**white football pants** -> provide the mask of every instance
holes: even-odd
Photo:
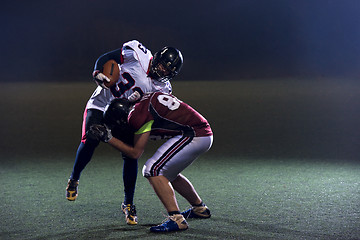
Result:
[[[212,144],[213,140],[213,136],[197,137],[187,137],[179,135],[170,139],[160,146],[152,157],[146,161],[142,171],[144,177],[149,177],[162,175],[166,177],[170,182],[176,178],[178,174],[195,161],[198,156],[208,151]]]

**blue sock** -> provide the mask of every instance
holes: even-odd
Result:
[[[138,163],[137,159],[132,159],[125,156],[123,156],[123,161],[124,159],[123,166],[123,176],[124,190],[125,194],[124,201],[125,204],[133,204],[133,202],[135,190],[136,183],[138,170]]]
[[[82,141],[80,144],[78,148],[72,173],[70,177],[72,179],[79,180],[82,171],[90,161],[92,157],[96,147],[98,146],[98,142],[93,142],[87,141],[85,145]]]

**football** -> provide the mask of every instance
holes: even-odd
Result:
[[[111,87],[116,84],[120,76],[120,70],[117,62],[113,60],[110,60],[106,62],[103,67],[102,73],[107,76],[110,80],[110,82],[104,82],[104,85],[107,87]]]

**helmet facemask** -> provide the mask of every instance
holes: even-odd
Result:
[[[165,82],[170,80],[178,74],[181,68],[183,63],[183,59],[182,55],[180,51],[174,48],[169,47],[165,47],[160,51],[155,53],[155,54],[152,60],[150,70],[150,77],[151,77],[160,82]]]

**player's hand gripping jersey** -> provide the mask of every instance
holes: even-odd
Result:
[[[87,109],[96,109],[104,111],[107,104],[108,104],[115,98],[128,98],[134,91],[138,91],[141,95],[147,93],[161,91],[161,92],[170,93],[172,92],[170,81],[164,82],[160,82],[152,79],[148,76],[149,70],[149,65],[152,58],[152,53],[136,40],[125,43],[122,48],[112,52],[112,54],[119,55],[115,58],[119,58],[120,62],[119,66],[120,70],[120,77],[117,83],[109,89],[105,89],[99,86],[96,89],[87,103]],[[97,66],[101,57],[100,57],[95,67],[101,69],[102,66]]]
[[[155,92],[144,96],[141,101],[137,103],[129,114],[128,121],[131,127],[138,131],[134,134],[141,134],[151,130],[151,135],[160,136],[164,135],[169,136],[182,135],[192,137],[200,137],[213,135],[212,131],[208,122],[202,115],[185,103],[181,101],[172,95],[159,92]]]

